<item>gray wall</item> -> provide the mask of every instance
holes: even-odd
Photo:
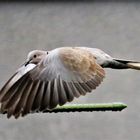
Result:
[[[14,3],[0,4],[0,82],[0,88],[4,83],[24,61],[28,52],[35,49],[40,49],[49,50],[57,47],[66,46],[87,46],[100,48],[114,57],[127,59],[140,60],[140,3],[133,2],[129,3],[91,3],[93,2],[85,3],[59,3],[24,3],[20,4]],[[74,103],[86,103],[123,102],[128,104],[128,108],[121,112],[103,112],[59,114],[36,114],[28,115],[27,117],[16,120],[13,118],[9,120],[3,115],[0,116],[0,140],[42,140],[46,139],[51,140],[55,139],[60,140],[64,139],[67,140],[89,140],[93,139],[98,140],[136,140],[140,139],[140,79],[140,71],[127,70],[121,71],[106,69],[106,78],[100,87],[99,87],[93,93],[75,100]]]

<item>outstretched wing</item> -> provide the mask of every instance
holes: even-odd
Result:
[[[76,48],[60,48],[52,51],[44,58],[42,60],[37,66],[33,66],[30,70],[26,70],[26,67],[21,68],[5,85],[0,92],[0,101],[2,104],[2,110],[8,114],[8,118],[13,114],[16,118],[20,116],[21,113],[22,117],[32,111],[42,111],[55,108],[58,105],[62,105],[67,102],[71,102],[75,97],[79,97],[80,95],[84,95],[88,92],[90,92],[94,89],[100,84],[103,79],[105,75],[103,68],[96,63],[93,55],[89,52],[82,49]],[[22,73],[18,78],[14,78],[21,73]]]

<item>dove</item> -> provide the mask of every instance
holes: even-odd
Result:
[[[26,115],[33,112],[42,112],[46,110],[52,110],[58,106],[61,106],[65,104],[74,100],[74,98],[77,98],[91,92],[97,88],[103,80],[105,76],[105,68],[120,69],[133,69],[140,70],[140,62],[118,59],[112,57],[101,50],[96,48],[82,47],[61,47],[50,51],[36,50],[29,52],[28,56],[26,61],[5,84],[0,91],[0,95],[1,111],[2,113],[6,113],[9,119],[12,115],[16,118]]]

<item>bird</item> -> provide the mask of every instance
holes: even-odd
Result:
[[[105,68],[120,69],[131,69],[140,70],[140,62],[120,59],[117,59],[112,57],[103,51],[97,48],[83,47],[61,47],[48,51],[38,50],[34,50],[29,53],[25,62],[5,84],[0,91],[0,96],[1,112],[7,114],[7,118],[13,117],[17,118],[25,116],[30,113],[35,112],[42,112],[46,110],[51,110],[55,109],[58,105],[61,106],[68,102],[72,102],[76,98],[86,95],[94,90],[100,85],[103,80],[105,76]]]

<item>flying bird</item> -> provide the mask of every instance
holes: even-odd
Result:
[[[40,111],[51,110],[57,107],[57,104],[61,106],[68,102],[73,101],[75,97],[77,98],[81,96],[81,95],[85,95],[95,89],[103,80],[105,76],[104,68],[123,69],[133,69],[140,70],[140,62],[128,61],[126,60],[116,59],[110,56],[101,50],[96,48],[80,47],[63,47],[61,48],[57,48],[53,50],[49,51],[36,50],[32,51],[28,54],[26,62],[19,68],[16,72],[7,82],[0,91],[0,95],[1,111],[2,113],[6,113],[9,119],[13,115],[16,119],[20,116],[24,116],[32,112]]]

